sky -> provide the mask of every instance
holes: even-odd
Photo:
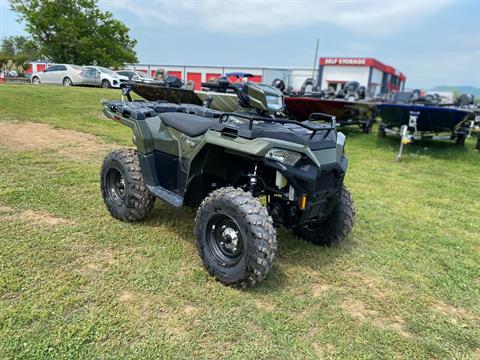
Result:
[[[313,66],[316,39],[319,38],[319,57],[373,57],[407,74],[407,87],[430,88],[440,85],[467,85],[480,87],[480,0],[377,0],[373,1],[355,0],[129,0],[99,0],[100,9],[111,11],[116,18],[124,22],[130,29],[130,35],[138,41],[136,49],[140,63],[193,65],[307,67]],[[10,11],[7,0],[0,0],[0,37],[24,34],[24,26],[16,21],[16,14]]]

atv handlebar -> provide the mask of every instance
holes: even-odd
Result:
[[[223,113],[219,119],[219,124],[225,121],[231,116],[239,117],[244,119],[249,120],[249,131],[253,128],[254,121],[259,121],[275,123],[286,124],[292,124],[297,125],[311,131],[310,139],[312,139],[318,131],[327,131],[323,138],[325,138],[329,135],[331,131],[336,129],[335,117],[326,114],[318,113],[314,113],[318,115],[323,115],[331,119],[331,126],[322,126],[306,124],[304,122],[300,122],[293,120],[284,119],[278,118],[273,118],[256,115],[249,115],[238,113]]]
[[[213,82],[201,82],[201,86],[209,89],[216,90],[224,92],[229,89],[233,90],[236,92],[240,89],[235,84],[224,82],[225,83]]]

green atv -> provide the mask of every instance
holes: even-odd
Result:
[[[335,119],[324,114],[312,114],[311,121],[299,122],[277,116],[284,106],[282,93],[271,86],[247,83],[237,91],[241,111],[225,113],[198,105],[161,102],[103,101],[104,112],[107,117],[131,128],[137,150],[116,150],[105,158],[101,171],[101,189],[104,201],[112,216],[126,222],[141,221],[148,217],[157,197],[177,208],[185,205],[198,208],[196,218],[195,233],[198,250],[205,266],[212,275],[224,284],[241,287],[253,285],[265,278],[272,266],[277,248],[276,225],[291,228],[300,237],[316,245],[328,245],[344,240],[352,229],[355,213],[351,195],[343,184],[348,161],[344,154],[345,136],[336,130]]]

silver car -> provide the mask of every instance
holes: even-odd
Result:
[[[79,85],[88,85],[92,80],[89,78],[88,69],[84,67],[76,65],[66,64],[56,64],[49,67],[45,70],[41,72],[37,72],[32,75],[32,80],[31,80],[33,84],[54,84],[66,86]]]
[[[88,76],[89,77],[94,74],[95,75],[93,83],[88,84],[94,86],[100,86],[104,88],[120,88],[121,84],[128,81],[128,76],[123,76],[107,68],[99,66],[85,66],[89,69]]]

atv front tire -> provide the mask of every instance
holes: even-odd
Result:
[[[300,227],[294,228],[296,235],[313,244],[318,245],[331,245],[343,241],[351,231],[355,220],[355,210],[352,196],[345,186],[343,186],[340,197],[335,208],[325,221],[321,223],[315,223]]]
[[[113,217],[126,222],[134,222],[143,220],[149,216],[154,205],[155,198],[148,190],[145,185],[141,171],[137,152],[132,149],[120,149],[112,152],[106,157],[103,163],[100,175],[101,187],[102,195],[106,206],[110,213]]]
[[[239,189],[229,187],[216,190],[203,200],[197,212],[195,231],[196,240],[198,251],[206,268],[210,274],[223,284],[242,288],[254,285],[264,279],[271,269],[277,248],[276,235],[272,219],[265,208],[251,194]]]

